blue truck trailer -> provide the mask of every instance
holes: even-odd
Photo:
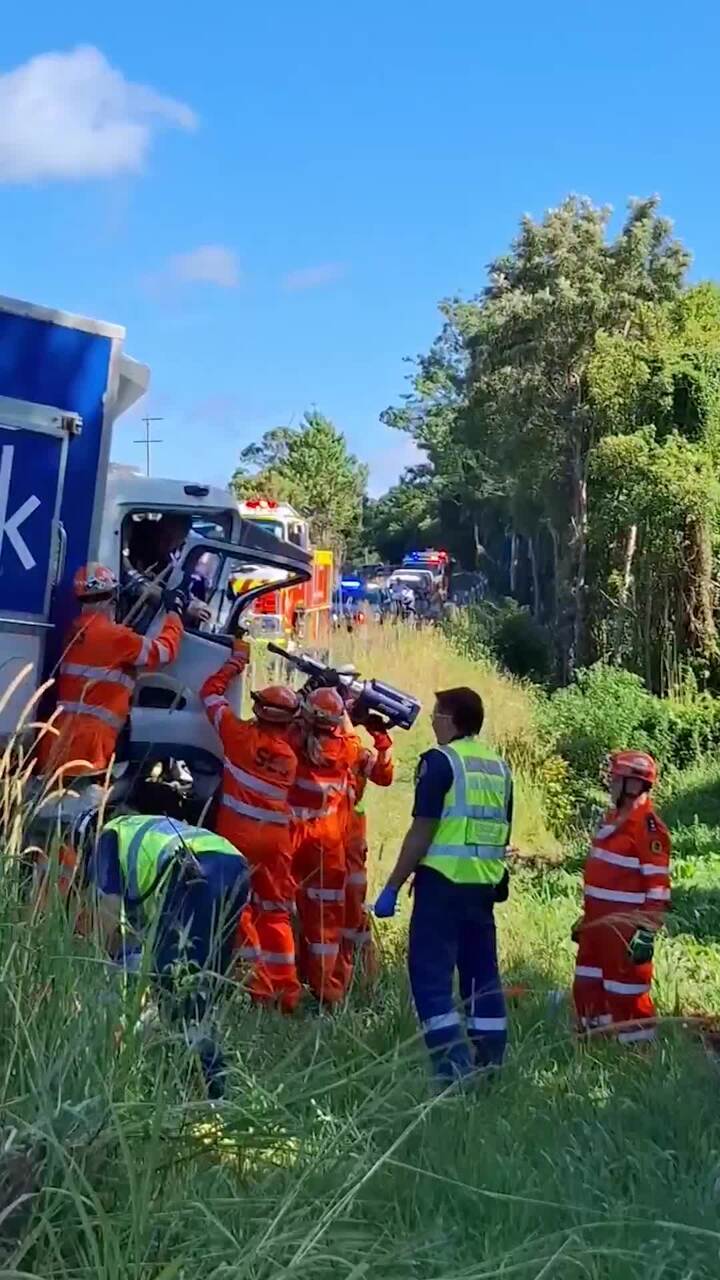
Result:
[[[150,370],[125,355],[123,327],[4,297],[0,299],[0,662],[3,672],[0,708],[0,736],[12,732],[39,679],[59,652],[64,623],[72,613],[71,582],[77,567],[96,556],[99,542],[113,422],[145,392]]]

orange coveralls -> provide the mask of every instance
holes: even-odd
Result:
[[[336,1003],[344,998],[345,986],[337,971],[344,918],[345,876],[346,872],[345,849],[348,815],[349,766],[357,750],[357,739],[342,732],[309,735],[299,748],[297,774],[290,796],[295,836],[295,872],[300,933],[300,971],[315,996],[322,1002]]]
[[[152,670],[175,661],[183,634],[183,623],[176,613],[167,614],[160,632],[153,638],[140,636],[130,628],[115,622],[102,613],[84,613],[72,624],[59,672],[56,694],[61,711],[53,723],[57,733],[45,732],[38,745],[38,759],[42,773],[51,774],[62,768],[64,774],[73,776],[106,771],[115,752],[118,736],[128,716],[138,668]]]
[[[203,683],[200,693],[208,715],[222,741],[225,755],[222,786],[215,829],[245,855],[251,868],[251,903],[241,917],[238,941],[240,953],[250,958],[256,934],[261,954],[248,987],[257,1000],[277,999],[282,1009],[288,1013],[297,1006],[301,993],[295,962],[295,949],[291,915],[294,909],[295,887],[292,869],[291,813],[287,795],[296,778],[297,758],[289,740],[290,727],[237,718],[225,696],[228,686],[239,673],[238,661],[230,661]]]
[[[339,975],[346,989],[351,981],[354,967],[357,963],[365,977],[372,977],[377,970],[368,912],[365,905],[367,893],[367,819],[363,803],[368,781],[383,787],[391,786],[393,779],[394,769],[388,737],[384,733],[379,740],[384,744],[374,751],[367,748],[356,738],[357,747],[350,762],[350,787],[346,847],[345,916],[339,959]]]
[[[611,1032],[613,1023],[627,1023],[618,1033],[618,1041],[630,1043],[654,1038],[655,1009],[650,992],[653,974],[653,962],[634,964],[628,952],[628,944],[639,927],[658,927],[670,901],[670,838],[666,827],[655,814],[649,794],[644,793],[625,814],[612,811],[606,814],[595,834],[584,867],[584,914],[578,930],[579,940],[573,994],[580,1027],[587,1030],[605,1025]]]

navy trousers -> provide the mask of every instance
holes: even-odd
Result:
[[[249,868],[244,857],[219,852],[199,858],[202,875],[193,881],[173,870],[166,888],[157,925],[154,954],[154,970],[165,975],[180,960],[209,974],[223,976],[229,971],[233,958],[234,938],[239,916],[249,896]]]
[[[454,883],[433,868],[420,866],[415,874],[409,938],[408,966],[413,998],[435,1072],[442,1079],[452,1080],[478,1068],[501,1065],[507,1042],[507,1013],[499,974],[493,908],[498,899],[496,887],[481,885],[468,886]],[[458,974],[462,1016],[455,1004],[454,987],[456,970]]]
[[[218,853],[200,859],[202,876],[193,881],[173,870],[166,889],[157,924],[153,961],[153,967],[162,995],[161,1007],[166,1018],[185,1027],[187,1042],[198,1055],[210,1097],[217,1098],[224,1094],[226,1068],[223,1052],[215,1037],[210,1020],[213,1006],[222,989],[222,980],[229,972],[233,959],[235,933],[239,915],[249,896],[249,869],[244,857]],[[179,962],[198,972],[195,984],[181,995],[176,990],[174,969]]]

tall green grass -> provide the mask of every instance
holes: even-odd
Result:
[[[718,1071],[696,1043],[671,1024],[652,1054],[627,1054],[610,1045],[575,1046],[567,1005],[548,1002],[550,991],[567,987],[573,962],[568,930],[579,900],[577,874],[563,867],[517,872],[510,902],[498,911],[505,977],[526,984],[529,994],[512,1011],[511,1053],[501,1079],[466,1093],[433,1096],[406,988],[402,926],[378,929],[385,967],[373,997],[357,990],[337,1017],[288,1019],[251,1009],[240,990],[230,996],[222,1016],[232,1064],[228,1099],[216,1110],[206,1104],[194,1065],[169,1031],[135,1032],[140,993],[124,990],[90,945],[72,938],[60,910],[41,921],[28,922],[8,863],[0,891],[0,1277],[167,1280],[464,1280],[496,1277],[685,1280],[717,1276],[720,1268],[720,1141],[717,1135]],[[354,655],[362,667],[429,698],[434,688],[455,683],[477,684],[489,705],[488,729],[500,744],[533,732],[530,703],[522,688],[455,658],[437,636],[367,636]],[[659,981],[662,1008],[701,1003],[719,987],[716,942],[696,939],[687,923],[661,946]],[[376,860],[393,858],[408,818],[414,757],[430,741],[426,719],[410,736],[398,734],[399,782],[390,792],[372,788],[371,837]],[[520,785],[519,842],[541,853],[550,841],[531,780]]]

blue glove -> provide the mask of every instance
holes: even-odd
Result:
[[[376,917],[381,918],[389,918],[395,916],[398,894],[398,890],[386,885],[379,895],[374,905],[373,911]]]

